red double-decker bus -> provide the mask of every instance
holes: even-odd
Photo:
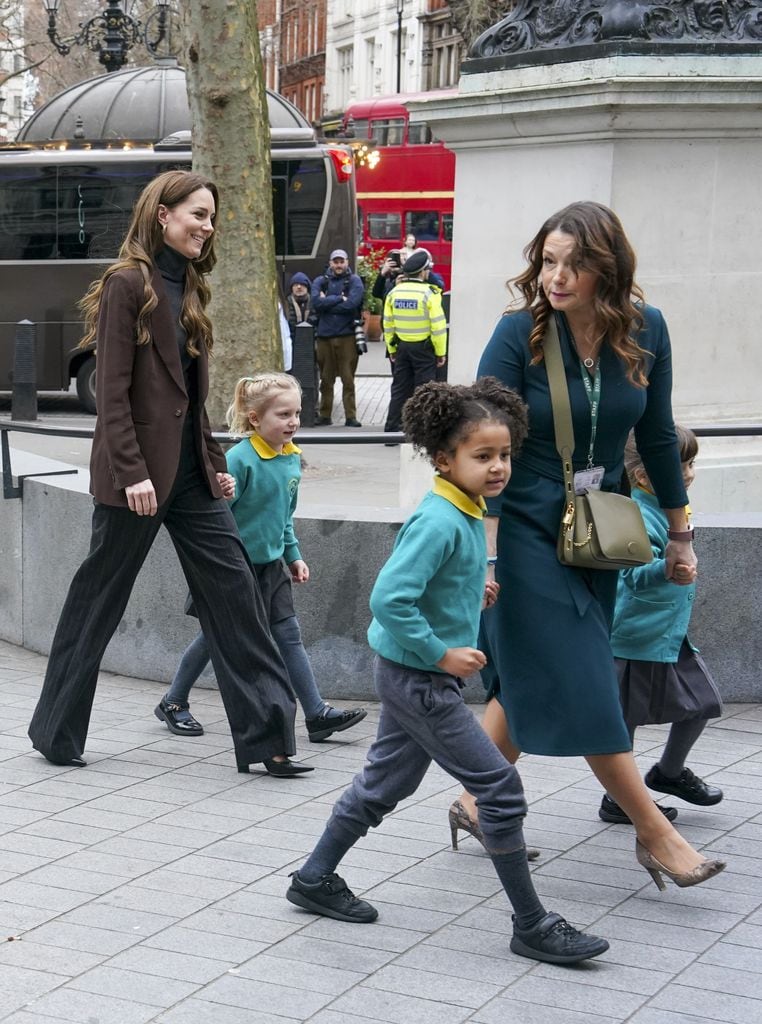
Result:
[[[432,137],[431,129],[424,123],[409,123],[407,103],[433,97],[446,99],[447,93],[441,90],[434,93],[418,93],[374,98],[353,103],[345,110],[344,133],[379,150],[380,159],[374,168],[361,164],[357,167],[356,182],[360,236],[359,252],[366,255],[372,248],[391,250],[402,246],[408,233],[415,235],[418,244],[430,251],[437,271],[444,278],[446,290],[450,288],[455,162],[454,153]]]

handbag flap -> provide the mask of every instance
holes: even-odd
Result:
[[[592,490],[585,493],[590,515],[593,521],[598,544],[603,555],[610,558],[636,559],[643,564],[649,564],[653,559],[653,552],[645,528],[639,507],[632,499],[617,493]]]

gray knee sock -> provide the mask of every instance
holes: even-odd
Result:
[[[343,857],[356,841],[358,837],[335,827],[329,822],[316,846],[303,866],[298,869],[298,875],[301,880],[309,884],[318,882],[321,877],[333,873]]]
[[[707,719],[692,719],[672,724],[667,742],[659,762],[659,767],[662,773],[669,779],[675,779],[679,777],[684,767],[687,756],[706,726]]]
[[[520,848],[509,853],[489,853],[496,871],[514,911],[516,927],[525,930],[533,927],[547,914],[533,886],[526,856],[526,847],[522,844]]]

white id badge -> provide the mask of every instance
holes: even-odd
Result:
[[[574,491],[575,495],[579,495],[591,490],[600,490],[605,471],[604,467],[598,466],[587,469],[578,471],[574,473],[573,480]]]

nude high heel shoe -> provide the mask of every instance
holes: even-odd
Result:
[[[673,872],[656,859],[642,844],[639,840],[636,840],[636,857],[638,861],[649,873],[660,891],[664,891],[666,887],[661,874],[667,875],[678,887],[688,887],[702,883],[720,873],[726,866],[726,862],[718,860],[707,860],[686,872]]]
[[[460,800],[455,800],[449,809],[448,816],[451,833],[452,849],[458,851],[458,830],[460,829],[471,835],[484,846],[484,836],[478,823],[471,819]],[[527,860],[532,861],[540,858],[540,850],[527,847]]]

